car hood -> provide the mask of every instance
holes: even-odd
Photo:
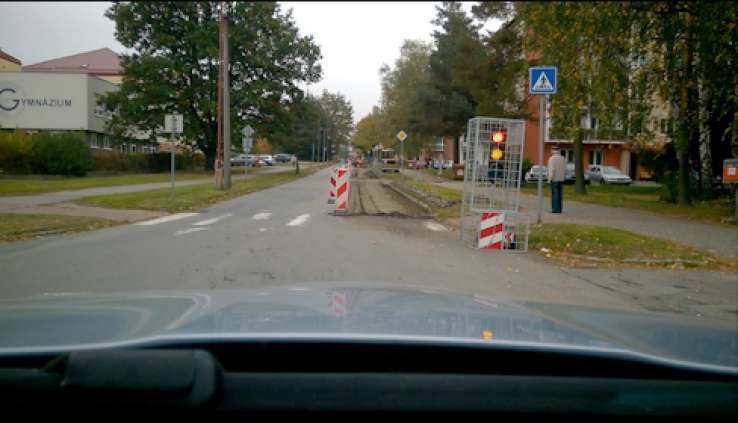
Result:
[[[168,340],[217,339],[371,339],[492,345],[507,344],[618,351],[695,365],[715,366],[731,370],[738,369],[738,334],[735,324],[660,315],[537,302],[509,300],[438,289],[371,283],[312,283],[253,290],[150,291],[105,294],[61,294],[0,301],[0,355],[55,351],[64,352],[74,349],[157,344]]]

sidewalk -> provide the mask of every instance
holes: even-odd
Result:
[[[77,216],[97,217],[121,221],[133,222],[155,218],[170,214],[162,211],[110,209],[80,205],[69,202],[82,198],[92,196],[130,193],[171,187],[171,182],[154,183],[93,188],[79,190],[51,192],[43,194],[27,196],[10,196],[0,197],[0,213],[19,214],[53,214]],[[249,178],[264,175],[294,170],[294,167],[280,166],[247,175]],[[175,187],[214,183],[214,178],[208,178],[185,181],[175,181]],[[242,172],[231,176],[231,181],[243,181],[245,176]]]
[[[564,200],[562,214],[550,214],[550,198],[543,197],[542,202],[542,222],[567,222],[600,226],[629,231],[637,234],[665,239],[703,249],[715,254],[734,260],[738,259],[738,228],[712,224],[676,218],[649,212],[622,208],[609,207]],[[463,190],[463,181],[451,181],[437,182],[439,178],[413,170],[403,170],[403,174],[414,179],[453,189]],[[520,194],[520,212],[529,214],[531,224],[536,224],[538,213],[538,196]],[[451,219],[451,222],[458,225],[459,219]]]

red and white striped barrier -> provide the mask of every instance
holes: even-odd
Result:
[[[476,304],[489,307],[497,308],[497,303],[494,301],[490,299],[481,296],[475,295],[473,297]]]
[[[345,301],[345,291],[334,291],[329,295],[328,304],[328,309],[330,314],[337,316],[344,316],[346,312]]]
[[[331,167],[331,171],[330,184],[331,182],[328,204],[334,204],[336,195],[336,174],[337,168],[335,167]]]
[[[502,250],[503,246],[504,230],[504,214],[495,212],[482,212],[480,215],[480,223],[478,239],[478,249]]]
[[[348,197],[348,193],[349,171],[348,167],[341,166],[336,173],[336,197],[334,214],[347,214]]]

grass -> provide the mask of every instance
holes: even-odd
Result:
[[[32,214],[0,214],[0,243],[5,242],[17,241],[42,235],[41,232],[54,232],[54,234],[71,233],[99,229],[124,223],[117,221],[100,218],[60,215]]]
[[[301,168],[299,175],[289,171],[273,174],[263,175],[253,178],[247,178],[247,181],[232,181],[231,190],[215,190],[211,184],[202,184],[179,187],[175,187],[175,198],[172,202],[170,188],[158,189],[132,193],[84,197],[75,203],[91,206],[119,209],[134,209],[176,212],[196,209],[254,192],[292,181],[314,173],[321,168],[316,167],[311,168]]]
[[[461,204],[458,203],[448,207],[439,207],[399,184],[395,183],[394,186],[413,197],[428,205],[431,209],[436,219],[443,221],[452,218],[460,217]],[[462,200],[462,193],[457,190],[443,187],[428,183],[411,180],[405,180],[406,184],[433,194],[447,201]]]
[[[587,262],[591,264],[599,262],[601,266],[624,265],[653,267],[674,266],[678,262],[685,267],[715,268],[722,269],[735,269],[736,263],[699,249],[670,241],[639,235],[626,231],[604,227],[567,223],[548,223],[541,225],[531,225],[529,235],[529,251],[543,252],[549,257],[554,257],[571,267]],[[601,259],[597,261],[587,260],[586,257],[595,257]]]
[[[450,180],[452,180],[453,176],[452,169],[443,169],[441,175],[441,179]],[[419,171],[422,173],[436,177],[437,177],[438,173],[438,169],[435,169],[431,168],[429,169],[420,169]]]
[[[682,206],[665,202],[660,200],[660,187],[614,186],[604,185],[586,186],[587,195],[574,193],[574,185],[564,185],[564,197],[565,201],[576,201],[584,203],[647,211],[677,217],[717,223],[721,223],[722,219],[734,216],[733,202],[725,199],[704,202],[694,201],[692,206]],[[537,184],[522,184],[520,194],[537,195]],[[550,185],[545,185],[541,194],[545,197],[550,198]]]
[[[50,192],[102,187],[144,184],[171,181],[171,174],[167,172],[154,174],[136,174],[116,176],[88,177],[67,177],[59,179],[37,180],[17,180],[3,179],[0,183],[0,196],[15,196],[32,195]],[[196,171],[180,172],[175,172],[175,181],[180,181],[213,178],[213,172],[200,172]]]

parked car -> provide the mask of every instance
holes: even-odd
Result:
[[[443,169],[451,169],[453,165],[453,161],[451,160],[447,160],[443,165]]]
[[[548,168],[545,166],[541,166],[535,165],[524,175],[524,179],[526,183],[530,183],[537,182],[539,177],[542,177],[544,183],[549,183],[548,178]]]
[[[287,163],[291,162],[293,154],[289,154],[281,153],[282,154],[278,154],[274,155],[274,161],[276,162]]]
[[[428,166],[426,161],[424,160],[419,160],[415,162],[415,164],[414,168],[417,169],[424,169]]]
[[[622,173],[620,170],[613,166],[590,165],[588,174],[592,184],[606,184],[629,185],[632,183],[632,179],[628,176]]]
[[[437,161],[433,161],[432,165],[433,169],[438,169],[440,165],[440,162],[436,160]]]
[[[575,184],[575,163],[567,163],[565,178],[564,184]],[[584,175],[584,180],[585,184],[590,184],[591,180],[587,172],[585,170]]]
[[[260,156],[264,163],[269,166],[274,166],[275,162],[275,159],[270,155],[262,155]]]
[[[241,154],[239,155],[231,158],[230,161],[231,166],[245,166],[245,165],[248,160],[248,155],[246,154]]]

